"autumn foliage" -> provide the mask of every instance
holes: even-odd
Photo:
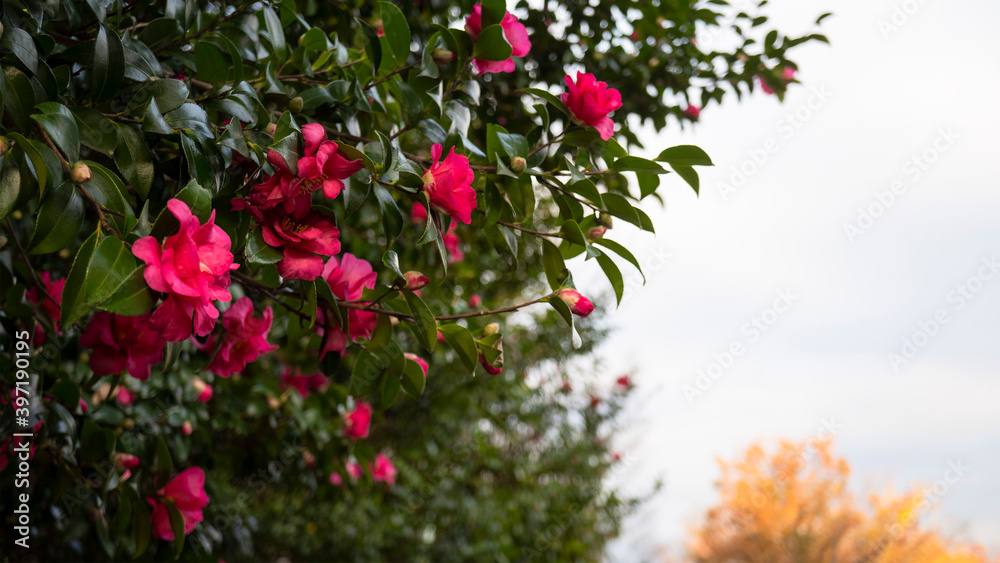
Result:
[[[784,562],[971,563],[988,561],[982,548],[958,542],[922,524],[922,519],[934,509],[937,500],[920,488],[900,496],[889,492],[859,501],[848,489],[849,463],[831,453],[830,442],[798,444],[784,441],[772,455],[759,445],[750,446],[743,459],[733,462],[720,461],[722,476],[717,485],[721,496],[719,504],[709,509],[701,526],[693,531],[688,547],[691,560],[704,563],[725,562]]]

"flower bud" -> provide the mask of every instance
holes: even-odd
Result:
[[[123,424],[123,428],[127,430],[131,430],[135,427],[135,423],[134,419],[130,418],[128,418],[124,420]]]
[[[268,124],[265,128],[265,132],[268,134],[273,136],[276,132],[276,124],[274,123],[268,123]]]
[[[3,136],[0,136],[0,156],[6,153],[11,146],[11,141],[7,138]]]
[[[316,457],[310,450],[306,449],[302,453],[303,459],[308,467],[314,467],[316,464]]]
[[[498,333],[500,329],[499,323],[490,323],[483,328],[483,336],[490,336],[494,335]]]
[[[190,436],[193,431],[193,427],[191,421],[185,421],[181,427],[181,431],[184,436]]]
[[[429,283],[429,279],[421,273],[416,271],[409,271],[402,274],[406,282],[404,289],[411,291],[419,290]]]
[[[629,375],[623,375],[618,377],[616,381],[617,386],[623,390],[627,390],[631,388],[633,384]]]
[[[468,299],[468,304],[470,308],[478,308],[482,305],[482,301],[481,297],[477,294],[472,294]]]
[[[575,290],[571,289],[562,289],[558,296],[570,309],[572,313],[581,317],[586,317],[594,310],[594,306],[590,300]]]
[[[12,219],[16,220],[20,220],[24,217],[23,216],[22,212],[19,210],[14,210],[10,215]]]
[[[70,178],[73,183],[80,184],[87,182],[92,178],[92,173],[88,165],[82,162],[78,162],[73,165],[70,171]]]
[[[205,403],[209,401],[213,395],[213,388],[198,377],[192,380],[192,384],[197,394],[197,398],[199,402]]]
[[[432,51],[432,56],[435,63],[440,66],[447,65],[457,58],[455,53],[447,49],[440,48]]]
[[[78,402],[81,409],[83,413],[87,413],[89,409],[89,405],[88,404],[83,398],[79,398]]]
[[[290,100],[289,105],[289,110],[294,113],[298,113],[298,112],[302,111],[304,102],[302,98],[297,96]]]
[[[588,238],[593,239],[599,239],[603,237],[607,230],[607,227],[603,226],[592,227],[588,232]]]
[[[119,452],[114,454],[114,461],[116,468],[120,473],[138,466],[140,462],[139,458],[131,454]]]
[[[526,161],[523,157],[517,156],[511,160],[510,168],[512,172],[519,174],[523,172],[526,168]]]
[[[280,404],[279,400],[275,397],[271,396],[267,399],[268,406],[273,410],[275,410],[279,408]]]
[[[68,260],[72,255],[69,249],[62,249],[57,253],[60,258]]]
[[[611,215],[603,212],[598,215],[598,223],[603,226],[609,229],[613,227],[613,219]]]
[[[502,371],[502,363],[499,367],[493,365],[489,363],[483,354],[480,354],[479,358],[481,366],[491,375],[499,375]]]

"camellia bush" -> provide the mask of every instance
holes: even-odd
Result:
[[[267,2],[8,0],[3,3],[0,72],[0,266],[4,363],[0,431],[4,555],[12,560],[423,559],[597,559],[635,499],[621,499],[600,485],[618,459],[608,446],[616,414],[632,385],[627,375],[602,388],[594,375],[592,350],[606,331],[600,319],[643,263],[613,237],[613,227],[655,230],[640,203],[674,187],[700,189],[696,167],[711,165],[710,157],[694,146],[643,147],[633,127],[692,123],[726,96],[762,91],[781,98],[796,76],[788,50],[823,35],[792,37],[767,29],[767,16],[713,3],[655,0],[545,1]],[[613,301],[583,296],[575,287],[569,266],[592,258],[606,274]],[[706,31],[729,38],[727,51],[699,47],[696,35]]]

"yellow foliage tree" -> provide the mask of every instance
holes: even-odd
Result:
[[[891,493],[870,496],[868,505],[859,507],[846,487],[850,469],[847,461],[832,456],[828,442],[801,444],[784,441],[772,456],[759,445],[750,447],[743,459],[732,463],[720,460],[723,475],[717,484],[721,498],[719,504],[709,509],[700,528],[694,530],[688,546],[690,558],[700,563],[984,563],[988,560],[981,547],[964,545],[946,538],[936,531],[923,529],[919,520],[934,505],[918,491],[899,496]]]

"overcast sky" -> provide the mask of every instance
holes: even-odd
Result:
[[[616,480],[629,491],[646,491],[659,476],[666,488],[626,523],[626,533],[610,550],[611,560],[650,559],[659,546],[679,555],[689,528],[716,499],[717,455],[731,460],[757,439],[771,445],[781,437],[803,440],[817,435],[825,424],[835,430],[835,451],[850,460],[854,493],[881,492],[892,483],[898,491],[943,479],[951,461],[969,469],[941,498],[935,518],[946,530],[1000,551],[1000,270],[1000,206],[997,176],[1000,73],[1000,5],[990,1],[896,0],[776,0],[765,8],[778,28],[790,34],[807,32],[820,12],[836,12],[821,28],[834,44],[803,47],[794,52],[803,85],[793,87],[784,104],[759,92],[749,99],[706,108],[696,129],[647,134],[649,155],[676,144],[698,144],[711,155],[717,166],[703,169],[700,199],[675,176],[665,181],[666,208],[646,205],[658,231],[655,239],[619,224],[608,234],[632,247],[641,261],[653,260],[646,286],[637,285],[610,319],[619,329],[603,349],[610,376],[630,370],[640,386],[626,412],[626,431],[618,443],[628,463]],[[609,292],[606,280],[585,273],[577,278],[590,293]],[[895,4],[897,30],[880,29],[880,21],[891,23]],[[736,185],[733,174],[742,167],[747,179]],[[724,354],[734,347],[742,353],[728,361]]]

